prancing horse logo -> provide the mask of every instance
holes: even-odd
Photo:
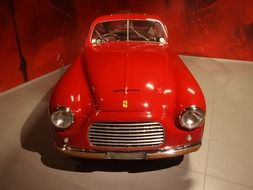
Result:
[[[123,100],[122,105],[123,108],[127,108],[128,106],[128,101],[127,100]]]

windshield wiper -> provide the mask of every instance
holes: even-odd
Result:
[[[135,32],[137,36],[146,40],[147,41],[149,41],[149,39],[142,34],[137,31],[133,28],[129,28],[134,32]]]
[[[96,33],[103,42],[103,37],[96,29],[95,31]]]

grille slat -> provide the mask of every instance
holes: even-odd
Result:
[[[163,143],[164,139],[164,130],[160,123],[155,123],[150,122],[148,123],[96,123],[90,126],[89,131],[89,140],[92,145],[99,146],[125,147],[138,147],[157,146]]]
[[[145,136],[131,137],[132,136],[128,137],[114,136],[108,136],[94,135],[90,135],[90,139],[110,139],[115,140],[113,139],[117,140],[115,139],[120,139],[124,140],[127,139],[131,140],[136,139],[136,140],[141,139],[152,139],[163,138],[163,135],[155,136]]]
[[[109,146],[108,143],[99,142],[95,145],[98,146],[104,146],[119,147],[140,147],[153,146],[157,146],[161,144],[160,142],[156,142],[155,144],[155,142],[149,143],[134,143],[136,144],[132,143],[119,143],[115,144],[117,143],[111,143]]]
[[[102,142],[117,143],[134,143],[138,144],[138,143],[153,142],[160,142],[164,139],[162,138],[158,138],[156,139],[149,139],[135,140],[137,139],[133,140],[128,139],[124,140],[110,139],[96,139],[96,142]]]
[[[114,133],[107,133],[99,134],[99,136],[114,136],[129,137],[127,136],[132,137],[140,137],[145,136],[158,135],[162,135],[164,134],[163,131],[161,132],[156,132],[144,134],[138,134],[140,133],[136,134],[132,133],[133,134],[129,133],[131,134],[124,134],[120,133],[122,134]],[[95,135],[98,133],[96,132],[90,132],[90,134],[89,132],[90,136]]]

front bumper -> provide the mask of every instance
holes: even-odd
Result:
[[[156,159],[162,158],[166,158],[179,156],[190,153],[196,151],[200,148],[201,144],[201,142],[196,143],[184,145],[180,146],[170,147],[155,151],[147,151],[119,152],[115,152],[107,151],[109,152],[95,151],[90,151],[83,149],[73,148],[66,145],[60,146],[56,146],[57,150],[61,152],[70,156],[83,158],[94,159],[110,159],[127,160]]]

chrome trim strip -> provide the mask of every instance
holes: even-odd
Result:
[[[83,149],[73,148],[66,145],[60,146],[56,146],[57,150],[61,152],[70,156],[83,158],[96,159],[113,159],[126,160],[147,159],[155,159],[173,157],[179,156],[190,153],[196,151],[200,148],[201,144],[201,140],[200,142],[192,144],[190,144],[179,146],[165,148],[160,150],[152,151],[142,151],[124,152],[120,152],[110,151],[106,152],[100,151],[91,151]]]

